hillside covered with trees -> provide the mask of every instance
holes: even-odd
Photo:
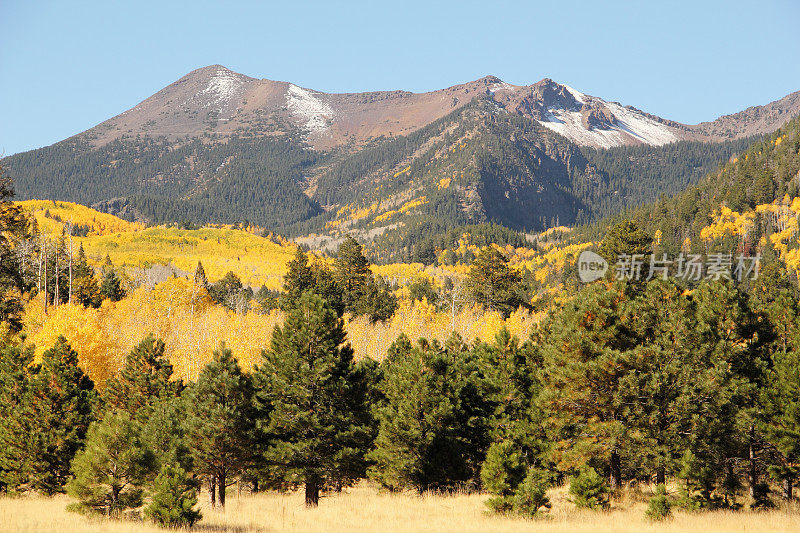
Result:
[[[363,146],[345,145],[325,151],[312,150],[302,139],[301,130],[280,122],[259,133],[249,127],[223,138],[208,132],[199,137],[174,139],[144,135],[126,135],[97,147],[88,136],[76,136],[51,146],[5,158],[2,166],[15,182],[17,198],[76,202],[134,221],[152,224],[179,223],[184,225],[231,224],[262,227],[267,232],[293,237],[321,234],[336,240],[349,233],[366,244],[376,240],[375,260],[430,261],[430,239],[445,240],[448,233],[467,226],[496,224],[520,232],[541,231],[555,226],[593,222],[608,214],[678,192],[748,145],[748,138],[717,143],[686,141],[660,146],[622,147],[600,150],[578,146],[528,117],[499,111],[490,98],[480,98],[407,135],[374,138]]]

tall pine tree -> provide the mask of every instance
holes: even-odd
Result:
[[[265,452],[265,463],[278,466],[279,475],[272,481],[284,485],[304,484],[306,506],[317,506],[321,491],[350,485],[364,471],[364,454],[369,445],[371,432],[363,387],[353,361],[353,350],[347,343],[343,322],[322,298],[310,292],[304,292],[288,315],[282,327],[276,326],[273,332],[270,349],[263,352],[263,363],[257,369],[259,420],[260,433],[268,442]]]
[[[106,407],[126,411],[134,418],[144,421],[148,418],[153,405],[156,401],[170,396],[175,397],[179,392],[181,384],[170,380],[173,368],[165,354],[165,343],[151,334],[144,338],[128,355],[120,372],[107,381],[103,397]]]
[[[34,368],[28,395],[22,416],[30,416],[35,422],[35,431],[27,437],[31,440],[31,455],[28,459],[30,472],[29,483],[30,488],[49,494],[61,491],[70,475],[70,463],[77,452],[82,446],[90,423],[93,419],[93,409],[96,402],[96,396],[93,383],[78,366],[78,355],[70,346],[64,337],[59,337],[55,345],[43,354],[41,364]]]
[[[186,438],[194,460],[195,471],[209,479],[211,492],[217,491],[220,505],[224,507],[226,498],[226,487],[251,463],[253,414],[252,407],[252,384],[250,378],[242,372],[238,362],[230,350],[223,345],[214,351],[212,360],[201,372],[196,382],[187,388]]]

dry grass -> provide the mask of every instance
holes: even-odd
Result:
[[[317,510],[304,509],[302,494],[266,494],[237,496],[233,490],[230,495],[227,509],[223,512],[203,508],[204,519],[194,528],[200,532],[256,533],[285,531],[308,532],[414,532],[453,531],[464,533],[495,531],[510,532],[572,533],[593,532],[775,532],[786,533],[800,530],[800,516],[796,512],[774,511],[765,513],[723,512],[692,514],[676,512],[674,517],[665,523],[653,524],[644,518],[644,503],[626,503],[626,507],[599,513],[577,511],[566,501],[564,491],[556,489],[551,496],[555,506],[546,518],[535,520],[512,519],[485,514],[482,495],[428,496],[380,494],[367,484],[342,493],[324,498]],[[107,532],[111,533],[164,531],[151,525],[132,521],[111,521],[103,519],[91,519],[64,511],[68,498],[62,496],[54,498],[0,499],[0,532]]]

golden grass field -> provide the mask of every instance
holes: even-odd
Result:
[[[348,533],[364,531],[393,533],[454,531],[460,533],[509,532],[573,533],[606,532],[683,532],[700,533],[723,532],[800,532],[800,512],[781,510],[757,513],[743,512],[715,512],[691,514],[676,511],[671,519],[662,523],[652,523],[644,517],[645,503],[628,498],[605,512],[578,511],[567,501],[565,489],[550,491],[553,508],[547,516],[536,520],[499,517],[487,514],[483,503],[487,496],[477,494],[446,496],[380,493],[366,483],[342,493],[323,498],[318,509],[305,509],[301,493],[283,495],[272,493],[237,496],[235,486],[230,489],[228,505],[225,511],[211,510],[202,502],[203,520],[193,528],[199,532],[251,533],[272,532],[305,532]],[[65,511],[69,498],[60,496],[53,498],[36,497],[0,500],[0,531],[29,533],[50,532],[66,533],[85,532],[107,532],[112,533],[165,531],[150,524],[133,521],[115,521],[99,518],[92,519]]]

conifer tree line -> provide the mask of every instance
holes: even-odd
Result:
[[[67,492],[76,498],[75,510],[116,516],[137,511],[164,524],[191,524],[200,518],[195,508],[201,485],[214,505],[225,506],[228,486],[245,482],[254,490],[287,490],[302,487],[307,505],[315,507],[326,492],[340,490],[365,477],[389,491],[483,490],[492,494],[486,504],[496,512],[536,515],[549,506],[546,490],[568,482],[576,505],[602,509],[629,484],[642,481],[678,489],[655,496],[652,508],[662,510],[676,504],[692,510],[770,506],[793,497],[800,466],[800,332],[796,287],[778,270],[759,279],[749,292],[729,281],[706,280],[690,289],[671,279],[637,284],[600,279],[551,311],[527,340],[519,340],[504,330],[493,339],[467,344],[455,333],[444,342],[399,336],[382,362],[353,360],[340,311],[359,299],[329,302],[330,276],[299,252],[286,279],[281,301],[286,321],[275,329],[258,365],[250,372],[243,371],[234,354],[222,344],[194,383],[175,382],[163,342],[150,336],[132,350],[118,374],[99,392],[78,366],[78,356],[63,337],[34,365],[31,346],[9,344],[0,351],[0,480],[4,491]]]
[[[355,361],[344,327],[343,314],[367,315],[378,321],[391,316],[397,303],[383,280],[373,275],[359,243],[346,239],[331,267],[298,250],[275,302],[285,313],[285,323],[275,328],[254,370],[245,372],[230,349],[221,344],[193,384],[175,381],[163,341],[149,335],[127,355],[122,369],[99,391],[78,365],[79,356],[62,337],[38,359],[24,339],[4,334],[0,354],[0,491],[71,494],[75,511],[116,516],[139,513],[166,526],[190,525],[202,518],[196,509],[201,486],[213,505],[225,506],[230,484],[247,483],[254,490],[289,490],[302,487],[307,505],[314,508],[326,492],[341,490],[366,477],[388,491],[482,490],[492,494],[486,504],[496,512],[535,516],[548,507],[547,489],[568,482],[576,505],[602,509],[630,483],[649,482],[661,486],[649,509],[661,516],[676,504],[692,510],[762,508],[793,498],[800,468],[800,311],[796,285],[775,262],[748,284],[708,279],[690,287],[672,279],[637,282],[598,280],[553,307],[527,339],[517,339],[504,330],[494,338],[466,344],[456,333],[445,340],[397,338],[382,361]],[[28,221],[10,201],[10,184],[3,182],[0,276],[3,321],[11,332],[19,329],[22,293],[38,288],[51,306],[80,296],[81,279],[112,300],[124,296],[119,277],[110,265],[100,284],[79,250],[74,260],[65,252],[18,253],[35,235]],[[463,288],[471,300],[506,316],[530,300],[523,290],[524,280],[491,245],[477,255]],[[649,234],[626,222],[611,229],[599,249],[607,257],[651,246]],[[194,279],[228,306],[244,289],[234,275],[210,285],[200,264]],[[436,291],[421,283],[411,292],[428,299]],[[37,265],[28,259],[42,255],[41,288]]]

